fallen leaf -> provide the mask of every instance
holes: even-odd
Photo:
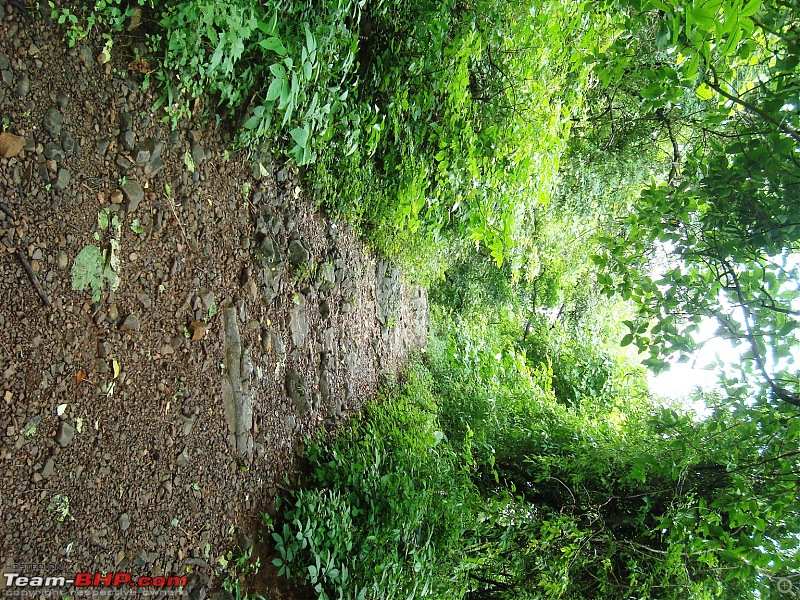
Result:
[[[201,340],[204,336],[207,330],[207,326],[205,323],[197,321],[193,321],[190,323],[190,327],[192,334],[191,341],[197,341]]]
[[[17,156],[22,150],[24,146],[25,138],[8,132],[3,132],[0,136],[0,154],[5,158],[9,158]]]
[[[112,359],[113,377],[114,379],[118,378],[121,371],[120,365],[116,359]]]
[[[76,384],[80,384],[84,379],[86,375],[86,373],[82,371],[78,371],[76,374]]]
[[[66,403],[62,404],[57,405],[57,414],[58,416],[62,416],[65,412],[68,405]]]

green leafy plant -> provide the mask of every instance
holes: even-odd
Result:
[[[56,513],[56,520],[60,523],[62,523],[68,519],[74,521],[75,519],[70,512],[70,501],[68,496],[64,494],[56,494],[52,497],[51,501],[47,507],[48,510]]]

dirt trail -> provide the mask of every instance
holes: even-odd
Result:
[[[150,111],[155,98],[142,90],[120,47],[107,65],[97,62],[103,45],[95,39],[68,51],[59,31],[39,14],[30,25],[0,5],[0,112],[4,131],[0,139],[0,331],[0,564],[8,571],[21,563],[47,563],[20,571],[23,575],[70,575],[80,571],[127,571],[144,575],[191,575],[192,598],[203,598],[220,559],[241,540],[256,539],[259,518],[292,475],[301,439],[322,426],[332,427],[356,412],[375,391],[381,372],[394,372],[427,337],[427,299],[423,290],[405,286],[394,268],[369,256],[346,226],[325,221],[285,167],[269,164],[262,169],[230,151],[230,135],[194,121],[173,131]],[[82,250],[88,288],[73,290],[73,265]],[[49,305],[37,291],[22,263],[27,261]],[[99,286],[94,300],[91,279]]]

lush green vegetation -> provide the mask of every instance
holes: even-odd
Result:
[[[800,442],[798,359],[800,199],[800,5],[794,0],[639,0],[531,5],[495,0],[446,1],[246,0],[224,3],[173,0],[150,8],[149,36],[167,122],[189,117],[194,98],[203,97],[211,114],[238,124],[238,144],[257,157],[265,150],[280,152],[301,167],[308,189],[331,214],[355,222],[367,239],[430,287],[435,321],[429,349],[401,383],[386,389],[354,426],[332,440],[312,440],[306,453],[312,472],[305,488],[293,494],[274,537],[281,574],[309,583],[321,598],[451,597],[456,598],[766,598],[783,592],[798,569]],[[653,396],[645,373],[692,357],[695,333],[707,321],[743,353],[736,363],[719,362],[720,388],[692,398],[708,407],[702,415]],[[120,28],[127,13],[118,2],[96,2],[90,21]],[[62,10],[74,38],[86,26]]]

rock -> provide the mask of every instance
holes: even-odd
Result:
[[[66,130],[62,130],[60,136],[61,146],[63,150],[66,155],[72,155],[75,151],[76,145],[74,140],[70,134]]]
[[[182,468],[188,466],[190,460],[190,456],[187,450],[185,448],[178,456],[176,459],[176,465]]]
[[[325,262],[318,270],[315,284],[318,290],[323,291],[331,290],[334,286],[336,281],[335,274],[335,269],[333,264],[329,262]]]
[[[30,92],[30,79],[27,74],[23,73],[17,81],[17,86],[16,93],[21,97],[26,97]]]
[[[222,310],[222,317],[226,372],[222,384],[222,393],[226,418],[230,433],[229,439],[241,458],[251,460],[253,456],[254,442],[252,430],[253,426],[253,409],[254,391],[250,385],[254,369],[249,349],[242,346],[238,328],[236,308],[229,303]]]
[[[69,445],[73,440],[75,433],[75,428],[68,423],[64,421],[60,423],[56,436],[55,440],[61,447],[65,447]]]
[[[253,541],[247,534],[240,530],[237,533],[237,540],[238,546],[242,553],[243,554],[249,551],[253,546]]]
[[[138,318],[134,315],[128,315],[125,319],[120,326],[120,330],[124,332],[131,331],[140,331],[140,323]]]
[[[292,266],[297,267],[306,263],[310,260],[310,254],[300,240],[295,239],[290,243],[288,251],[288,260]]]
[[[53,186],[57,190],[63,190],[69,185],[70,179],[70,172],[65,168],[59,168],[58,171],[57,178]]]
[[[129,151],[133,151],[136,143],[136,139],[135,135],[132,131],[128,130],[122,133],[120,137],[120,144],[125,150]]]
[[[92,529],[90,535],[90,540],[89,538],[90,545],[103,548],[107,547],[108,543],[107,540],[103,539],[107,534],[107,529],[102,529],[96,530]]]
[[[59,163],[63,161],[64,157],[64,152],[59,144],[52,142],[47,142],[44,147],[44,156],[49,160],[53,160]]]
[[[256,251],[256,255],[262,259],[269,267],[273,266],[278,260],[278,254],[276,245],[271,238],[265,236],[259,245]]]
[[[151,157],[151,152],[140,144],[137,144],[134,148],[133,158],[136,163],[140,165],[143,165],[149,161]]]
[[[57,267],[62,270],[68,268],[69,260],[67,254],[62,250],[60,250],[57,255]]]
[[[95,60],[92,52],[90,48],[86,45],[82,45],[78,50],[78,54],[81,61],[87,69],[95,67]]]
[[[9,60],[6,54],[2,53],[0,53],[0,70],[6,70],[8,69],[10,65]]]
[[[309,323],[306,299],[302,294],[295,295],[295,303],[291,311],[289,326],[293,343],[296,348],[304,348],[306,344],[306,340],[309,332]]]
[[[301,375],[294,369],[290,369],[287,373],[285,381],[285,387],[286,393],[302,416],[309,412],[310,408],[305,382]]]
[[[135,179],[127,179],[122,187],[122,191],[128,203],[125,211],[129,214],[135,211],[144,196],[143,190],[140,184]]]
[[[5,158],[9,158],[17,156],[23,149],[25,142],[25,138],[8,132],[3,132],[0,136],[0,154]]]
[[[158,173],[164,168],[165,164],[160,156],[151,157],[149,161],[145,165],[144,169],[146,176],[150,177],[154,176]]]
[[[111,193],[110,199],[112,203],[113,204],[117,204],[117,205],[121,204],[124,198],[124,196],[121,190],[118,189]]]
[[[203,306],[206,311],[211,311],[212,309],[216,310],[215,298],[213,292],[205,288],[202,288],[199,293],[199,297]]]
[[[57,138],[60,134],[64,118],[62,113],[57,108],[49,108],[45,113],[43,120],[43,126],[53,137]]]
[[[120,517],[118,523],[120,530],[124,533],[130,526],[130,517],[127,513],[123,513]]]
[[[44,462],[43,466],[40,472],[41,478],[45,479],[49,478],[52,474],[54,469],[54,458],[50,455]]]
[[[192,159],[194,163],[195,167],[199,167],[203,161],[205,157],[204,151],[200,144],[195,144],[192,149],[191,154]]]
[[[221,589],[216,591],[210,596],[210,600],[234,600],[233,595],[228,591],[224,589]]]
[[[97,149],[99,156],[105,157],[107,151],[111,141],[107,138],[103,138],[97,142]]]
[[[68,105],[69,101],[69,97],[66,93],[62,92],[57,95],[57,106],[62,110],[66,109]]]

